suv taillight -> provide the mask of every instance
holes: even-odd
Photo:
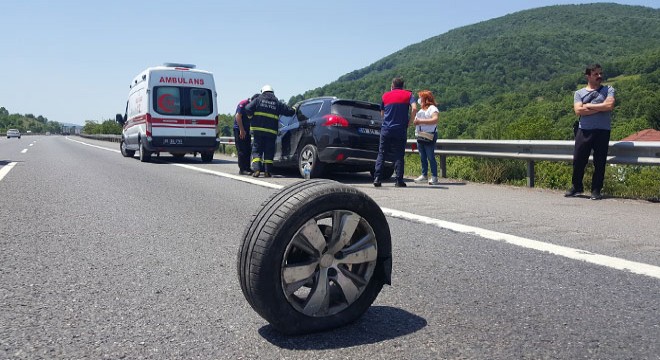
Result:
[[[348,127],[349,125],[348,121],[344,118],[340,116],[333,114],[329,114],[322,117],[326,120],[325,121],[322,125],[323,126],[333,126],[344,127]]]

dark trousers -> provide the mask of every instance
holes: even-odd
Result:
[[[588,130],[578,129],[575,140],[575,146],[573,156],[573,169],[572,180],[573,188],[579,191],[583,191],[583,179],[585,168],[588,163],[591,152],[593,149],[593,158],[594,170],[591,187],[592,191],[596,190],[601,191],[603,186],[610,135],[610,130],[604,130],[600,129]]]
[[[276,136],[258,131],[253,131],[252,154],[252,170],[259,171],[271,172],[275,150],[276,142]]]
[[[384,161],[393,161],[396,174],[395,180],[398,182],[402,182],[404,173],[404,158],[407,139],[404,137],[393,137],[383,136],[381,133],[380,140],[379,149],[376,162],[374,174],[374,178],[380,180],[381,177],[381,173]]]
[[[236,149],[237,150],[238,166],[240,171],[249,171],[251,167],[250,164],[251,149],[252,145],[251,137],[249,132],[246,133],[245,139],[240,139],[239,133],[240,133],[239,129],[234,129],[234,137]]]

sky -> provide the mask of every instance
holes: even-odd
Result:
[[[0,105],[12,113],[41,115],[52,121],[84,125],[86,120],[101,122],[124,112],[130,80],[147,67],[170,62],[193,64],[214,74],[220,114],[233,114],[239,101],[256,93],[267,83],[274,88],[276,96],[287,101],[291,97],[333,82],[343,75],[365,67],[405,47],[458,28],[528,9],[561,4],[593,3],[602,1],[522,0],[425,1],[420,3],[390,0],[284,0],[276,2],[254,1],[199,0],[195,1],[147,0],[76,1],[72,0],[1,0],[0,7]],[[659,8],[660,0],[618,0],[617,3]],[[593,26],[589,14],[585,14],[585,26]]]

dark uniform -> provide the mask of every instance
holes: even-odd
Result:
[[[248,116],[245,110],[245,106],[249,103],[251,99],[245,99],[238,104],[236,110],[233,130],[238,159],[239,173],[243,175],[252,173],[250,164],[251,146],[250,121]],[[238,122],[239,116],[241,123],[246,135],[242,138],[240,136],[240,130]],[[256,94],[252,99],[256,98]]]
[[[295,113],[295,109],[279,101],[270,86],[267,85],[262,88],[262,94],[245,106],[246,114],[251,115],[250,128],[253,136],[252,151],[252,168],[254,177],[258,177],[263,170],[265,177],[270,177],[275,149],[280,115],[291,116]]]

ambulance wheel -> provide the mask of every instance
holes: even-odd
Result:
[[[316,178],[320,177],[323,173],[324,169],[324,164],[319,160],[318,155],[318,150],[316,146],[312,144],[306,144],[302,149],[299,154],[298,159],[298,167],[300,175],[304,178],[305,177],[305,173],[304,169],[307,164],[310,168],[310,178]]]
[[[140,143],[140,151],[139,158],[141,162],[149,162],[151,158],[151,153],[145,149],[144,145],[141,141]]]
[[[122,156],[127,157],[133,157],[135,153],[135,151],[133,150],[128,150],[124,141],[122,140],[120,143],[120,149]]]
[[[179,160],[184,158],[185,157],[185,153],[173,153],[171,154],[173,158]]]
[[[204,162],[211,162],[213,159],[214,153],[212,152],[202,152],[201,155],[201,161]]]
[[[311,179],[287,186],[264,202],[244,232],[237,259],[238,276],[243,294],[253,309],[276,329],[286,334],[301,334],[327,330],[348,324],[359,318],[371,305],[385,284],[389,284],[391,271],[391,241],[389,227],[381,209],[370,197],[355,188],[333,181],[322,179]]]

